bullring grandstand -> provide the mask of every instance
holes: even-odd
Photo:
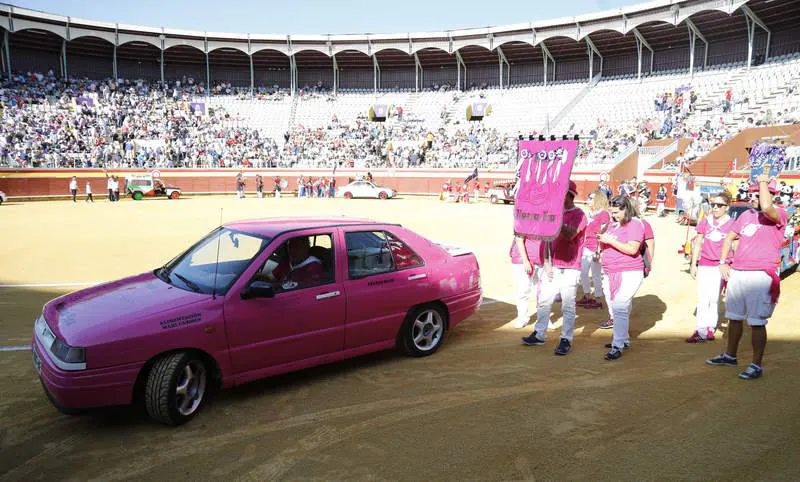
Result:
[[[0,165],[13,168],[49,167],[167,168],[171,167],[308,168],[339,166],[359,168],[513,168],[518,136],[578,135],[583,140],[577,166],[588,171],[609,171],[633,156],[639,173],[653,166],[667,170],[702,159],[746,128],[789,125],[800,119],[800,32],[797,27],[800,5],[792,0],[703,0],[659,2],[553,21],[427,33],[326,35],[229,34],[144,27],[59,16],[7,5],[1,5],[3,96],[3,114]],[[370,111],[385,109],[386,122],[371,122]],[[476,108],[482,116],[467,116]],[[785,138],[794,132],[778,130]]]

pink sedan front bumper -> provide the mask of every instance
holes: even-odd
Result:
[[[133,399],[133,390],[136,379],[141,368],[141,364],[119,366],[99,369],[90,369],[79,371],[64,371],[57,367],[52,361],[48,352],[34,335],[32,342],[32,349],[35,367],[38,371],[41,383],[49,400],[61,411],[67,413],[89,408],[131,404]]]

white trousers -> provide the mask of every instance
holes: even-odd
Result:
[[[525,271],[523,264],[512,264],[512,273],[515,281],[516,293],[516,297],[517,319],[528,321],[530,317],[529,306],[531,292],[538,281],[540,267],[533,265],[533,271],[529,276]]]
[[[581,260],[581,269],[580,274],[583,293],[585,296],[589,296],[591,292],[590,284],[589,271],[591,270],[592,279],[591,279],[594,290],[593,297],[604,297],[604,294],[602,282],[603,277],[600,261],[594,261],[594,252],[587,249],[584,249]]]
[[[563,320],[561,337],[567,339],[571,342],[573,338],[576,315],[576,308],[575,301],[580,271],[576,269],[553,268],[553,276],[552,281],[542,268],[540,272],[539,296],[537,307],[537,320],[534,329],[544,340],[549,322],[552,305],[557,294],[561,294]]]
[[[612,346],[622,350],[625,343],[629,342],[629,330],[630,314],[632,306],[632,300],[643,282],[644,277],[642,271],[628,271],[620,273],[621,277],[621,283],[616,293],[612,296],[609,281],[609,275],[603,278],[604,289],[606,296],[606,300],[611,316],[614,321],[613,332]]]
[[[705,336],[707,329],[715,330],[718,322],[718,306],[720,294],[722,278],[718,266],[698,266],[697,273],[697,290],[696,327],[701,336]]]
[[[663,213],[665,209],[665,203],[661,202],[658,202],[657,205],[657,209],[656,214],[660,217]]]

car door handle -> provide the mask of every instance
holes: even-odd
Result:
[[[427,275],[423,273],[424,274],[418,274],[409,276],[408,279],[409,280],[414,280],[423,279],[427,277]]]
[[[332,291],[334,292],[330,292],[322,294],[316,296],[316,300],[321,300],[338,296],[340,296],[340,291]]]

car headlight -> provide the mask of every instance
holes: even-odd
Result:
[[[42,345],[52,356],[53,361],[55,365],[64,370],[70,371],[83,370],[86,368],[86,349],[79,347],[73,347],[69,345],[64,341],[56,337],[47,323],[43,315],[40,315],[35,324],[36,337]]]
[[[59,359],[67,363],[85,363],[85,348],[72,347],[59,339],[57,337],[51,348],[51,352]]]

